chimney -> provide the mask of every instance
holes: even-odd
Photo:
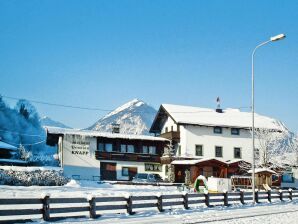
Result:
[[[120,124],[114,123],[112,123],[112,133],[120,133]]]
[[[217,97],[216,102],[217,102],[217,106],[216,111],[218,113],[223,113],[223,111],[220,107],[220,99],[221,98]]]

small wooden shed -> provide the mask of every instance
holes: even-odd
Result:
[[[255,171],[255,187],[260,190],[261,189],[269,190],[267,189],[272,187],[272,175],[275,175],[276,173],[276,172],[268,168],[256,168]],[[251,170],[247,173],[252,173],[252,170]]]

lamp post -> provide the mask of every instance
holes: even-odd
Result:
[[[252,122],[252,180],[253,198],[253,204],[255,204],[255,145],[254,120],[254,56],[257,49],[271,42],[281,40],[285,38],[286,37],[285,34],[279,34],[260,44],[256,46],[252,53],[252,91],[251,104]]]

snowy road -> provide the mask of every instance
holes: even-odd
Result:
[[[227,208],[223,207],[205,208],[193,210],[179,210],[166,211],[163,213],[151,212],[143,213],[138,213],[132,216],[124,215],[117,215],[112,217],[104,216],[96,220],[78,220],[74,219],[62,221],[58,223],[88,223],[92,224],[103,223],[140,224],[138,223],[146,224],[155,223],[153,224],[169,223],[173,224],[188,223],[196,223],[237,224],[252,223],[256,224],[258,223],[263,224],[280,223],[282,219],[282,224],[291,224],[298,223],[298,202],[288,202],[290,203],[262,204],[253,207],[248,205],[244,206],[233,206]]]

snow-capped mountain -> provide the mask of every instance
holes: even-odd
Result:
[[[45,116],[41,118],[40,117],[40,122],[41,126],[49,126],[53,127],[68,128],[72,128],[58,121],[53,120],[50,118],[46,116]]]
[[[120,124],[120,133],[129,134],[143,134],[148,135],[152,123],[157,111],[152,107],[141,100],[135,99],[119,107],[102,118],[86,130],[94,130],[106,132],[112,132],[112,123]]]

